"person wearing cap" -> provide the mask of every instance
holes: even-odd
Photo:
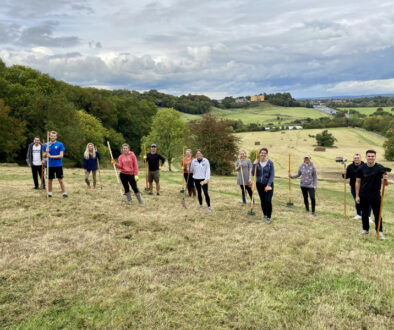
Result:
[[[148,171],[149,195],[153,195],[153,181],[155,181],[156,185],[156,195],[159,196],[160,194],[160,185],[159,181],[160,177],[160,160],[161,162],[161,168],[165,162],[165,158],[161,156],[161,155],[157,153],[157,148],[156,144],[151,144],[151,148],[150,153],[149,153],[145,156],[148,164]]]
[[[316,203],[315,194],[317,187],[317,173],[315,165],[311,161],[311,157],[309,154],[305,154],[304,158],[304,162],[299,166],[298,173],[295,175],[288,174],[290,178],[297,178],[301,176],[300,185],[303,195],[306,212],[309,212],[309,208],[308,193],[311,200],[312,210],[312,215],[316,215],[315,211],[315,207]]]

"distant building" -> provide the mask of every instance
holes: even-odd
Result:
[[[265,100],[265,99],[264,95],[254,95],[252,96],[251,97],[251,102],[261,102]]]
[[[247,98],[241,97],[235,99],[235,103],[240,104],[248,103],[250,102]]]

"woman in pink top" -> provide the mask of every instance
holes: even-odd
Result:
[[[139,191],[137,186],[138,176],[138,163],[135,154],[130,150],[130,146],[127,144],[122,144],[122,153],[118,159],[118,164],[114,158],[112,161],[115,166],[120,169],[120,179],[123,185],[125,192],[126,197],[127,195],[128,204],[131,204],[132,200],[130,191],[129,186],[130,185],[134,192],[136,197],[140,204],[144,204],[141,198],[141,195]]]

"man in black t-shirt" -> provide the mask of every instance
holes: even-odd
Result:
[[[349,179],[349,184],[351,189],[351,193],[355,201],[356,197],[356,192],[355,188],[356,178],[356,172],[359,167],[364,163],[361,159],[361,155],[356,153],[353,157],[353,162],[347,166],[346,170],[343,171],[342,177],[346,179]],[[357,220],[362,219],[361,215],[362,213],[360,204],[356,203],[355,204],[356,212],[356,216],[352,219]],[[372,219],[370,218],[371,212],[371,207],[368,212],[369,222],[372,223]]]
[[[151,152],[147,154],[146,159],[148,163],[148,174],[149,190],[149,195],[153,195],[153,181],[155,181],[156,185],[156,195],[160,195],[160,185],[159,181],[160,175],[160,168],[164,164],[165,160],[161,155],[156,152],[157,148],[156,144],[152,144],[151,147]],[[160,160],[161,162],[161,166],[160,165]]]
[[[382,183],[382,179],[387,179],[387,174],[384,173],[383,166],[375,162],[376,158],[376,151],[372,150],[367,150],[366,154],[367,162],[359,167],[356,172],[356,182],[355,186],[356,190],[356,202],[360,204],[362,212],[362,217],[363,231],[359,234],[364,235],[369,233],[368,211],[371,206],[375,219],[375,225],[376,231],[378,226],[381,197],[380,191]],[[384,240],[383,229],[383,220],[382,218],[380,227],[379,238]]]

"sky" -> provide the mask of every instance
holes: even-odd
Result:
[[[98,0],[0,0],[0,58],[9,66],[17,64],[31,67],[58,79],[77,85],[111,89],[126,89],[142,91],[156,89],[173,95],[202,94],[218,99],[228,96],[252,95],[262,93],[290,92],[295,98],[323,97],[347,95],[394,94],[394,0],[333,0],[327,1],[305,0],[215,0],[169,0],[149,1],[119,0],[115,2]]]

